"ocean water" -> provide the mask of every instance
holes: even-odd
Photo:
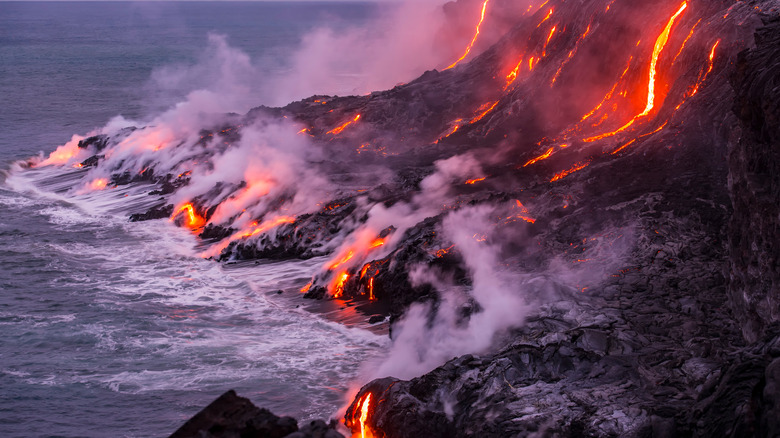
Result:
[[[0,2],[0,253],[0,437],[58,436],[63,437],[166,436],[218,395],[231,388],[276,413],[306,419],[331,415],[340,405],[361,364],[384,349],[386,338],[363,328],[341,324],[308,309],[296,292],[323,260],[224,266],[197,257],[195,237],[166,221],[128,223],[126,205],[143,205],[145,191],[128,187],[106,194],[62,195],[74,180],[50,168],[22,171],[13,163],[41,152],[48,153],[75,134],[85,134],[119,114],[131,119],[147,117],[183,98],[187,88],[159,88],[149,84],[155,71],[170,65],[195,63],[204,56],[210,33],[223,34],[231,46],[245,52],[260,70],[275,75],[290,67],[287,55],[300,44],[302,36],[317,26],[358,26],[377,16],[380,7],[371,3],[91,2]]]

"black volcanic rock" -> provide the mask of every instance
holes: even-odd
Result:
[[[743,127],[733,135],[737,138],[729,150],[729,186],[734,211],[730,221],[729,240],[729,269],[730,277],[729,288],[736,315],[741,323],[744,336],[750,341],[756,341],[763,337],[772,323],[780,321],[780,20],[776,16],[755,34],[756,47],[740,54],[733,79],[733,84],[737,94],[734,104],[734,111],[739,117]]]
[[[157,219],[168,218],[172,215],[174,207],[172,204],[162,204],[150,208],[144,213],[131,214],[130,219],[131,222],[135,222],[153,220]]]
[[[332,426],[320,420],[313,421],[299,429],[296,420],[290,417],[279,417],[267,410],[256,407],[250,400],[239,396],[231,389],[221,396],[189,420],[170,436],[170,438],[314,438],[344,438],[341,434],[335,431]]]

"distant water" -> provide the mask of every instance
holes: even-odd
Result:
[[[229,43],[250,55],[254,63],[269,71],[285,69],[286,54],[295,49],[304,33],[325,22],[338,26],[361,25],[377,13],[378,6],[367,3],[118,3],[82,3],[0,2],[0,213],[0,437],[56,436],[61,437],[165,436],[218,395],[230,388],[277,413],[305,418],[326,417],[337,408],[360,363],[380,350],[385,338],[360,329],[348,328],[296,307],[301,302],[294,291],[323,260],[227,268],[194,256],[195,237],[165,221],[130,224],[118,202],[90,195],[65,199],[57,194],[69,181],[45,169],[28,172],[9,171],[11,163],[42,151],[48,153],[75,133],[84,134],[118,114],[131,118],[141,118],[182,98],[174,89],[149,97],[148,79],[154,69],[173,64],[194,62],[203,53],[209,31],[226,35]],[[143,196],[128,189],[128,199]]]

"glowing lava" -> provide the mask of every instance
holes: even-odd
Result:
[[[467,47],[464,54],[453,63],[444,70],[450,69],[454,67],[469,55],[480,33],[480,30],[484,20],[487,6],[490,0],[485,0],[482,6],[480,19],[476,27],[475,33],[470,43]]]
[[[658,59],[668,40],[672,28],[677,18],[688,7],[685,1],[668,22],[662,33],[660,34],[655,43],[650,65],[648,84],[648,92],[647,101],[644,110],[635,116],[623,126],[614,131],[598,135],[584,139],[585,142],[591,142],[613,136],[627,129],[634,124],[636,120],[649,114],[654,107],[655,99],[656,71]]]
[[[197,213],[194,207],[191,203],[186,203],[173,213],[170,219],[172,221],[182,213],[186,213],[186,226],[191,229],[196,229],[200,228],[204,226],[207,221]]]
[[[346,271],[342,271],[333,279],[330,285],[329,289],[334,298],[340,298],[343,294],[344,286],[346,282],[350,277],[350,274]]]
[[[370,438],[372,435],[366,423],[368,419],[370,403],[371,396],[370,392],[366,397],[361,405],[361,412],[359,420],[361,434],[361,438]]]
[[[336,135],[340,133],[346,128],[352,124],[357,122],[360,119],[361,115],[359,114],[357,115],[356,115],[354,119],[350,120],[335,128],[327,132],[327,134],[331,134]]]

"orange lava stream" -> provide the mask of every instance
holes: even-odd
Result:
[[[557,28],[557,26],[553,26],[549,33],[542,50],[542,57],[546,57],[546,50],[548,45],[555,33]]]
[[[537,25],[537,29],[553,15],[554,9],[552,8],[551,7],[548,13],[542,21]]]
[[[310,282],[303,287],[300,290],[301,293],[305,293],[309,291],[313,284],[313,282]]]
[[[259,234],[263,233],[282,224],[291,223],[295,222],[295,217],[289,216],[282,216],[273,220],[264,222],[258,225],[255,223],[255,228],[242,234],[241,237],[245,238],[253,236]]]
[[[530,160],[523,165],[523,167],[530,165],[547,158],[553,153],[555,147],[551,147],[544,153]]]
[[[567,170],[565,170],[554,175],[550,182],[554,182],[562,179],[569,175],[586,167],[591,163],[581,163],[577,164],[573,167]]]
[[[346,254],[328,267],[329,270],[334,270],[338,268],[340,266],[352,259],[354,255],[354,251],[350,250],[346,253]]]
[[[708,67],[706,71],[697,82],[687,97],[693,97],[698,91],[701,84],[705,82],[709,74],[713,70],[714,62],[715,52],[721,40],[717,40],[711,49],[708,62]],[[681,103],[677,108],[683,104]]]
[[[611,99],[616,89],[622,80],[630,69],[632,58],[634,57],[630,57],[627,64],[625,69],[612,88],[605,96],[599,104],[590,111],[590,112],[583,116],[580,122],[584,121],[590,117],[600,109],[605,103]]]
[[[614,131],[587,138],[582,141],[586,142],[590,142],[613,136],[624,131],[634,124],[638,119],[649,114],[654,107],[655,97],[656,70],[658,59],[668,40],[672,28],[677,18],[687,8],[687,3],[683,2],[677,12],[671,17],[663,31],[658,37],[654,46],[650,67],[648,85],[648,93],[647,102],[645,108],[641,113],[634,116],[631,120],[621,127]]]
[[[107,186],[108,181],[106,179],[100,178],[102,179],[97,179],[91,182],[89,186],[89,189],[94,191],[95,190],[102,190],[106,188]]]
[[[485,177],[480,177],[482,178],[471,179],[466,181],[465,184],[470,185],[472,185],[478,182],[484,181],[487,178]]]
[[[694,33],[696,28],[702,20],[703,19],[699,19],[696,24],[692,27],[688,35],[682,43],[680,48],[675,56],[673,61],[672,62],[672,63],[676,62],[676,61],[682,53],[687,43]]]
[[[184,212],[186,212],[187,218],[186,224],[188,228],[192,229],[196,229],[200,228],[204,226],[207,221],[202,217],[195,211],[194,206],[190,203],[186,203],[181,207],[174,213],[170,219],[172,221],[179,215]]]
[[[475,33],[470,43],[467,47],[464,54],[452,64],[444,69],[446,70],[450,69],[454,67],[469,55],[480,33],[480,30],[484,20],[487,6],[490,0],[485,0],[482,6],[480,19],[476,27]]]
[[[491,104],[492,103],[488,103],[479,108],[478,111],[482,110],[482,112],[473,118],[469,121],[469,125],[477,122],[483,118],[494,109],[498,105],[499,101],[496,101]]]
[[[361,405],[361,414],[359,419],[360,425],[361,434],[361,438],[371,438],[372,435],[366,424],[368,418],[371,395],[370,392],[366,397]]]
[[[334,298],[338,298],[342,296],[345,283],[349,279],[350,275],[347,271],[342,271],[335,277],[331,283],[329,288]]]
[[[359,113],[354,119],[350,120],[335,128],[327,132],[327,134],[333,134],[335,135],[340,133],[346,128],[350,125],[356,122],[360,119],[361,115]]]

